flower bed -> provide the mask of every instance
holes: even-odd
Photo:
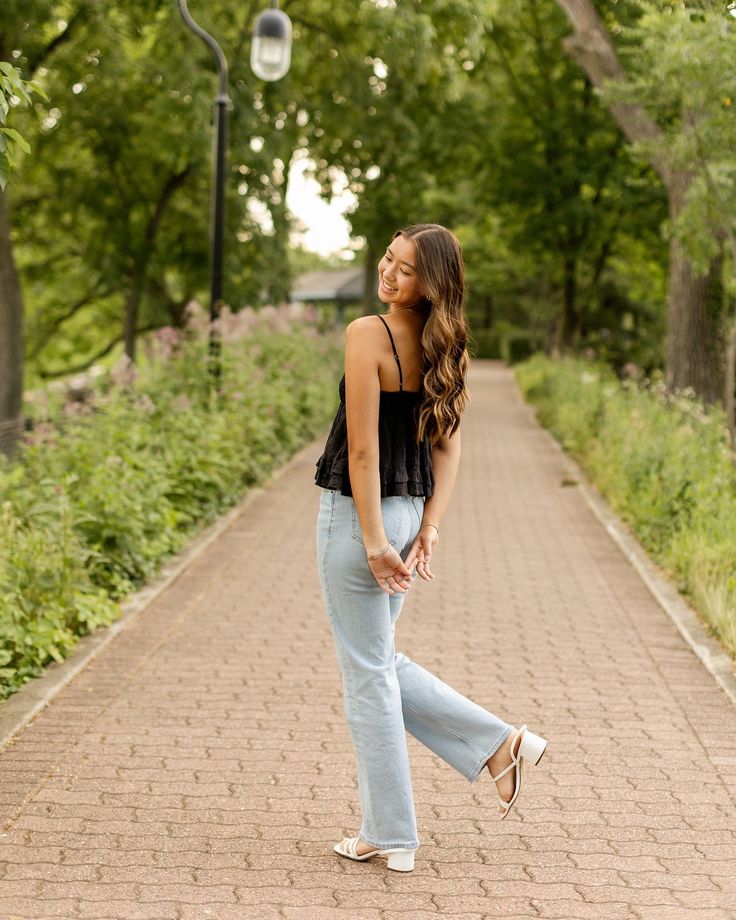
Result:
[[[180,549],[197,530],[240,501],[248,488],[261,482],[325,427],[335,411],[343,342],[337,331],[320,331],[304,309],[284,307],[222,317],[222,374],[219,394],[211,394],[207,366],[207,318],[196,309],[184,334],[172,329],[162,330],[145,344],[140,369],[122,360],[114,371],[36,393],[28,403],[27,414],[35,421],[12,462],[0,455],[0,697],[7,697],[54,660],[63,660],[81,636],[119,617],[119,600],[146,582],[168,556]]]

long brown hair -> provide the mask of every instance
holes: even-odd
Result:
[[[462,250],[459,241],[452,232],[438,224],[422,223],[408,226],[394,233],[393,238],[400,234],[415,241],[417,283],[424,299],[423,309],[429,307],[421,338],[423,354],[423,397],[418,410],[416,443],[427,436],[431,444],[436,444],[445,433],[452,435],[459,426],[461,416],[471,395],[466,380],[469,358],[467,343],[469,327],[464,310],[466,291]]]

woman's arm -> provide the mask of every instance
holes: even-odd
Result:
[[[438,529],[448,504],[458,472],[461,450],[459,426],[451,437],[443,435],[437,444],[432,446],[432,459],[434,482],[434,490],[432,496],[425,498],[422,522],[405,561],[408,568],[412,569],[416,565],[417,572],[425,581],[431,581],[435,577],[430,568],[433,552],[438,543],[439,537]],[[424,525],[435,524],[437,529]]]
[[[429,523],[439,526],[448,505],[450,496],[453,490],[459,466],[461,451],[460,426],[451,437],[444,436],[437,444],[432,446],[432,464],[435,487],[432,496],[425,499],[422,526]]]
[[[345,389],[348,444],[348,466],[353,499],[360,522],[367,556],[378,554],[388,543],[382,519],[380,490],[378,421],[380,401],[379,357],[380,351],[379,335],[383,332],[369,315],[352,321],[345,329]]]

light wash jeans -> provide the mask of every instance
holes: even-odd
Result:
[[[413,849],[419,846],[407,745],[406,730],[473,783],[488,760],[510,733],[513,726],[482,708],[394,648],[395,626],[405,598],[401,591],[390,596],[381,589],[368,565],[359,518],[352,497],[321,487],[316,533],[318,566],[323,598],[332,628],[342,677],[344,708],[356,756],[362,822],[358,837],[376,847],[404,847]],[[405,560],[422,522],[424,496],[388,496],[380,499],[386,537]]]

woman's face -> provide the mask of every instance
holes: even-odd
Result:
[[[400,234],[391,241],[378,265],[379,282],[378,287],[378,297],[382,301],[400,308],[410,307],[419,303],[422,298],[417,278],[414,241]]]

